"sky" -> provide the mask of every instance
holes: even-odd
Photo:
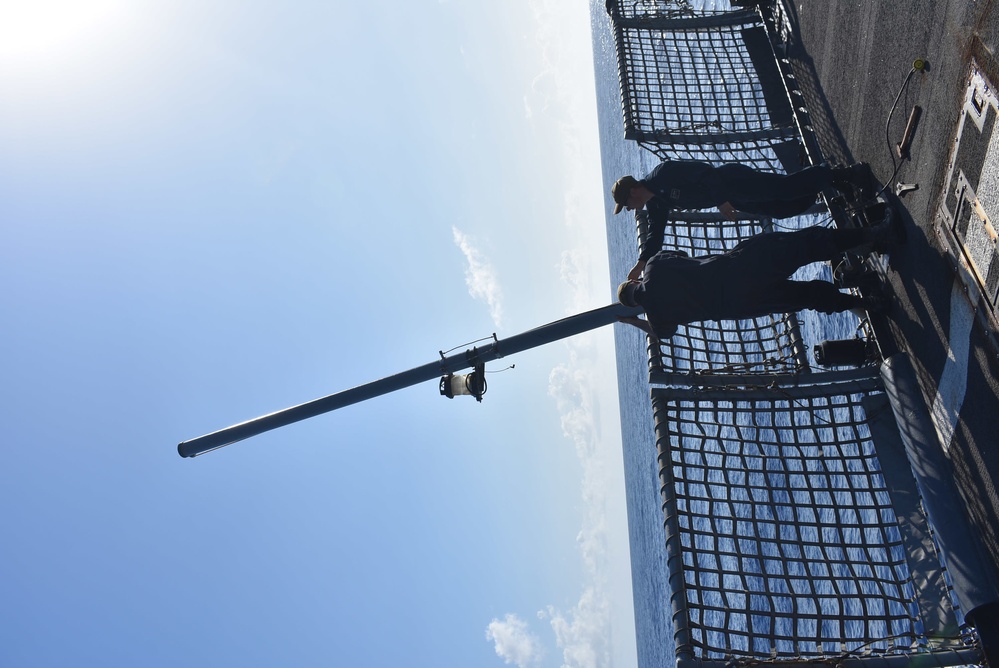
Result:
[[[177,456],[177,442],[433,361],[440,353],[492,335],[506,336],[613,301],[607,258],[588,3],[566,0],[388,0],[384,2],[217,0],[0,0],[0,419],[0,536],[0,666],[633,666],[636,658],[612,332],[607,328],[491,363],[485,401],[441,397],[433,381],[264,434],[191,460]]]

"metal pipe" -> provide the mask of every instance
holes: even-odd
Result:
[[[619,317],[638,315],[642,310],[617,303],[558,320],[503,340],[498,339],[484,348],[467,350],[394,375],[247,421],[180,443],[177,449],[181,457],[194,457],[256,435],[425,381],[436,379],[443,375],[470,368],[509,355],[546,344],[615,322]]]

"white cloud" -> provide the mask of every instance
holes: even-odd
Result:
[[[633,629],[622,625],[614,632],[623,611],[633,609],[630,594],[630,563],[620,557],[628,553],[617,405],[616,381],[612,335],[606,328],[567,339],[564,343],[569,358],[551,371],[548,390],[559,412],[562,430],[574,449],[582,470],[581,489],[583,518],[576,541],[584,571],[577,603],[563,609],[550,605],[538,615],[549,622],[562,657],[562,668],[597,668],[635,663]],[[598,140],[588,11],[585,4],[563,0],[531,0],[542,61],[525,101],[526,119],[542,128],[547,119],[556,121],[554,137],[561,149],[561,168],[553,172],[553,187],[562,189],[564,238],[571,240],[562,254],[559,266],[561,281],[568,289],[565,312],[576,313],[613,302],[607,266],[604,199]],[[607,419],[601,421],[601,407]]]
[[[563,652],[563,666],[570,668],[594,668],[611,665],[612,616],[607,584],[607,500],[608,488],[606,459],[601,448],[598,399],[594,388],[598,386],[591,365],[583,364],[581,358],[586,345],[570,346],[570,362],[555,367],[550,376],[549,393],[555,400],[561,417],[563,432],[573,443],[582,468],[581,494],[584,501],[584,518],[577,540],[587,580],[578,602],[566,612],[549,606],[547,613],[559,647]]]
[[[538,664],[543,656],[543,649],[538,638],[530,632],[525,621],[512,614],[507,614],[503,620],[494,619],[488,626],[486,632],[486,639],[494,642],[496,653],[508,664],[514,664],[522,668]]]
[[[562,650],[562,668],[603,668],[614,664],[612,604],[608,582],[608,568],[607,504],[610,485],[608,478],[608,451],[617,452],[613,447],[608,448],[601,431],[598,388],[604,384],[592,363],[587,363],[586,358],[593,355],[597,346],[591,341],[575,337],[568,346],[570,360],[553,368],[549,378],[549,393],[556,403],[563,432],[572,443],[582,468],[581,492],[584,514],[582,525],[576,540],[584,570],[583,590],[577,603],[565,610],[550,606],[538,613],[539,618],[547,620],[554,634],[557,647]],[[497,653],[511,663],[521,663],[507,658],[526,644],[527,625],[513,615],[507,615],[505,624],[494,620],[486,635],[492,639],[493,627],[504,630],[504,652],[497,637]]]
[[[469,237],[457,228],[452,227],[453,237],[455,243],[465,256],[467,263],[465,275],[467,286],[472,297],[485,302],[488,306],[492,320],[497,327],[501,327],[503,314],[502,299],[502,292],[493,266],[478,248],[473,245]]]
[[[610,605],[606,597],[591,586],[584,592],[579,602],[567,615],[553,607],[549,607],[547,613],[558,644],[563,650],[563,668],[599,668],[612,665],[610,637],[608,631],[610,624]]]

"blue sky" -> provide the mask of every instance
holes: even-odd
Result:
[[[432,361],[442,351],[494,333],[502,338],[566,315],[610,303],[588,5],[568,0],[392,0],[380,3],[146,0],[0,2],[0,342],[4,351],[0,400],[2,573],[0,585],[0,664],[13,666],[402,665],[629,666],[635,654],[612,332],[598,331],[495,363],[485,402],[441,398],[432,382],[278,430],[188,461],[176,455],[178,441]]]

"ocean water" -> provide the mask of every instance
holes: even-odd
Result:
[[[645,336],[635,328],[625,325],[615,325],[615,336],[630,542],[638,657],[638,665],[643,668],[675,665],[675,659],[666,570],[665,539],[648,376]],[[608,187],[624,174],[644,175],[658,162],[657,158],[634,143],[625,140],[616,59],[610,25],[602,0],[590,0],[602,166],[606,211],[614,210]],[[632,215],[623,213],[608,217],[607,231],[612,290],[623,279],[636,260],[638,251]],[[802,333],[809,348],[825,339],[851,338],[856,330],[856,319],[849,315],[831,317],[802,314]],[[802,278],[829,277],[828,267],[815,265],[803,271]],[[798,224],[814,224],[824,222],[817,216]]]

